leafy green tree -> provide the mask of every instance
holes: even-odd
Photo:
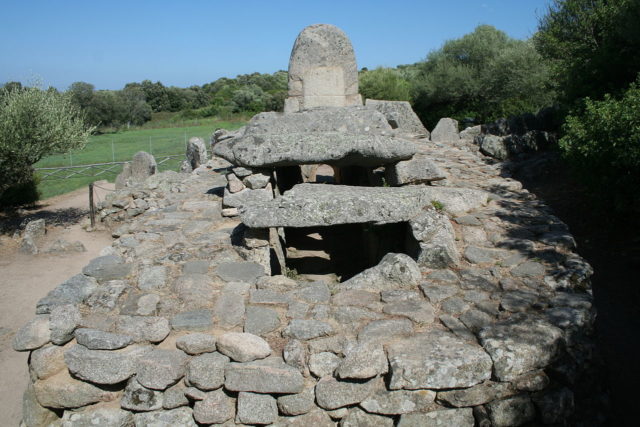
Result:
[[[554,0],[539,24],[539,30],[534,38],[537,49],[552,65],[554,79],[565,102],[571,103],[583,97],[600,98],[606,93],[615,93],[624,91],[635,78],[640,68],[640,0]]]
[[[410,84],[402,75],[400,71],[393,69],[380,67],[370,71],[364,70],[359,73],[359,88],[360,92],[365,99],[387,100],[408,101],[411,99]]]
[[[81,148],[85,143],[92,129],[86,126],[80,111],[68,93],[62,94],[33,87],[29,87],[22,90],[6,92],[0,99],[0,194],[12,186],[25,184],[33,179],[33,165],[45,155]]]
[[[570,163],[600,199],[601,204],[613,206],[617,211],[632,210],[640,214],[640,195],[637,190],[640,186],[640,74],[637,80],[618,100],[608,94],[601,100],[584,99],[584,108],[567,116],[564,128],[565,134],[559,141],[560,146]]]
[[[441,49],[431,52],[424,62],[417,64],[417,70],[409,69],[403,71],[411,77],[414,110],[429,127],[434,126],[439,118],[448,116],[460,119],[470,116],[485,122],[499,117],[535,111],[553,102],[554,94],[549,85],[550,73],[547,65],[535,48],[532,42],[513,39],[490,25],[480,25],[473,32],[460,38],[446,42]]]

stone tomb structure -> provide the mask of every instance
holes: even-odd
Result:
[[[25,426],[135,426],[258,425],[297,426],[445,426],[597,425],[600,392],[593,355],[593,309],[589,278],[593,270],[574,250],[575,244],[565,225],[518,182],[501,175],[500,164],[489,164],[467,139],[437,142],[400,135],[383,112],[364,106],[313,109],[289,114],[261,113],[236,134],[215,135],[214,157],[190,173],[161,172],[134,186],[116,191],[104,205],[100,216],[108,223],[117,206],[146,203],[147,210],[114,223],[114,242],[78,274],[65,281],[38,302],[35,317],[16,334],[13,344],[17,351],[29,351],[30,382],[23,396]],[[295,255],[292,246],[304,241],[325,247],[333,239],[345,264],[365,263],[338,279],[330,274],[291,273]],[[322,164],[315,179],[304,182],[303,165]]]
[[[285,112],[295,112],[321,106],[329,106],[338,107],[356,105],[362,105],[362,98],[358,91],[358,72],[353,48],[349,39],[344,32],[332,25],[324,24],[317,24],[306,27],[298,36],[292,50],[289,64],[288,89],[288,97],[285,101]]]

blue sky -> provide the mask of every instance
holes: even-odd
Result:
[[[0,19],[0,82],[19,81],[27,83],[37,77],[46,85],[65,90],[73,81],[84,81],[94,84],[97,89],[121,89],[125,83],[147,79],[181,87],[210,82],[219,78],[254,72],[268,73],[287,68],[290,51],[296,36],[304,26],[316,23],[331,23],[343,29],[352,40],[359,68],[413,63],[425,58],[429,51],[439,48],[444,41],[462,36],[481,24],[492,25],[513,37],[521,39],[530,37],[536,30],[538,18],[544,14],[549,0],[436,0],[361,0],[240,0],[128,1],[2,0]]]

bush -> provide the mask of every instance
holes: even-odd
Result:
[[[613,207],[616,212],[632,210],[640,213],[640,194],[637,190],[640,186],[640,75],[636,83],[631,85],[619,100],[607,95],[600,101],[585,99],[583,109],[567,116],[564,128],[565,135],[559,141],[560,147],[572,167],[578,172],[602,206]]]
[[[86,126],[78,108],[67,94],[61,94],[54,90],[43,90],[33,87],[3,93],[0,99],[0,195],[11,186],[26,184],[33,179],[32,165],[48,154],[65,152],[83,147],[89,135],[93,129]]]
[[[9,207],[31,205],[38,201],[40,197],[40,193],[38,189],[38,185],[40,181],[38,177],[34,175],[32,175],[31,179],[23,183],[8,187],[5,191],[0,194],[0,206],[5,207]]]
[[[476,28],[473,32],[458,39],[447,41],[442,48],[429,54],[426,60],[418,65],[416,70],[407,70],[414,76],[411,80],[414,109],[428,128],[434,126],[441,117],[452,117],[460,120],[466,117],[475,117],[478,122],[486,122],[502,117],[536,111],[541,108],[553,103],[554,94],[549,85],[549,69],[530,41],[524,41],[513,39],[491,26],[483,25]]]
[[[384,68],[380,67],[370,71],[364,70],[359,73],[359,90],[364,99],[406,101],[410,101],[410,85],[408,81],[402,77],[399,71],[389,68]]]

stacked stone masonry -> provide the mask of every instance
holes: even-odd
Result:
[[[79,273],[65,281],[38,302],[34,318],[15,334],[14,349],[29,352],[30,381],[22,400],[25,426],[141,426],[250,425],[301,426],[493,426],[594,424],[598,395],[590,382],[595,367],[593,329],[595,315],[590,286],[591,266],[574,252],[575,243],[567,228],[545,204],[508,176],[499,163],[490,162],[468,138],[460,138],[451,119],[445,119],[432,140],[404,135],[399,139],[382,112],[358,106],[256,116],[247,127],[230,136],[214,135],[214,157],[188,173],[163,172],[115,192],[101,207],[100,216],[112,228],[115,241]],[[379,263],[343,281],[314,279],[310,276],[272,275],[273,251],[282,265],[281,228],[348,224],[407,223],[418,250],[413,254],[387,253]],[[395,181],[379,187],[306,182],[282,189],[282,173],[306,164],[305,152],[327,165],[374,167]]]
[[[574,405],[584,398],[576,387],[590,364],[594,312],[588,279],[592,271],[586,262],[573,252],[574,242],[565,225],[516,181],[501,177],[499,167],[486,164],[477,154],[448,145],[423,143],[421,150],[449,175],[444,185],[490,192],[489,203],[456,215],[446,214],[455,234],[454,244],[462,259],[448,269],[422,268],[407,256],[389,255],[412,273],[401,277],[369,270],[344,283],[327,284],[267,275],[260,264],[245,260],[230,238],[239,221],[221,216],[220,191],[227,181],[212,168],[203,167],[189,175],[150,178],[138,191],[141,199],[155,202],[143,213],[128,218],[114,232],[115,242],[79,274],[67,280],[38,303],[35,318],[20,330],[13,343],[17,350],[30,351],[31,383],[24,395],[25,425],[135,425],[253,424],[296,425],[479,425],[486,417],[494,426],[536,423],[552,424],[574,419]]]

